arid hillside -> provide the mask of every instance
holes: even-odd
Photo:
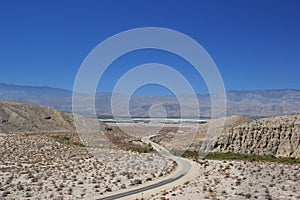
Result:
[[[251,119],[246,117],[240,116],[230,116],[227,117],[211,120],[206,123],[200,124],[199,125],[193,124],[185,125],[185,127],[180,129],[175,123],[173,127],[165,127],[161,130],[157,136],[153,137],[153,141],[157,142],[169,148],[179,149],[182,150],[187,149],[198,150],[202,149],[203,150],[212,150],[220,134],[224,134],[234,127],[240,124],[253,121]],[[205,144],[202,143],[205,139]],[[208,133],[208,128],[210,130]]]
[[[280,116],[268,118],[264,118],[255,120],[240,116],[233,116],[212,120],[204,124],[199,124],[197,130],[190,125],[190,128],[179,130],[176,124],[175,126],[162,129],[157,136],[153,137],[153,141],[157,142],[170,149],[183,150],[188,150],[204,152],[228,152],[244,154],[263,155],[270,155],[278,157],[291,157],[300,158],[300,115],[286,115],[284,116]]]
[[[15,102],[0,101],[0,133],[20,133],[43,132],[67,132],[74,131],[74,128],[72,120],[72,115],[62,113],[53,109],[49,107],[43,107],[35,105]]]
[[[176,163],[155,153],[138,139],[128,135],[118,128],[108,127],[98,120],[86,118],[78,115],[65,114],[47,107],[13,102],[0,102],[0,199],[96,199],[108,193],[135,187],[148,182],[156,180],[169,174],[176,168]],[[73,124],[74,119],[82,126],[78,129],[85,131],[79,133]],[[95,131],[95,125],[101,129]]]
[[[226,134],[224,134],[220,137],[215,145],[215,149],[216,151],[241,153],[246,154],[267,155],[271,155],[285,157],[293,157],[300,158],[300,115],[288,115],[286,116],[281,116],[275,117],[256,120],[238,125],[233,128],[229,129]]]
[[[116,146],[124,148],[139,148],[144,146],[139,139],[129,135],[116,127],[112,128],[108,128],[104,123],[99,120],[85,117],[79,115],[63,113],[48,107],[16,102],[0,101],[0,134],[6,134],[39,133],[57,133],[61,134],[66,133],[72,133],[75,138],[76,135],[77,139],[82,141],[85,145],[97,147],[110,146]],[[79,125],[75,126],[74,120]]]

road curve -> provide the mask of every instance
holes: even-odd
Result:
[[[158,144],[151,141],[150,138],[154,136],[149,136],[147,137],[142,138],[142,141],[146,143],[151,143],[152,147],[159,153],[163,156],[167,158],[169,158],[177,162],[178,166],[176,170],[169,176],[160,181],[155,183],[151,183],[145,186],[143,186],[126,191],[120,191],[120,193],[118,193],[103,197],[98,199],[99,200],[111,200],[124,198],[125,199],[127,198],[132,199],[134,195],[141,194],[143,197],[143,193],[145,193],[149,191],[152,191],[160,189],[164,189],[163,187],[171,184],[182,179],[190,172],[192,168],[194,169],[196,165],[194,162],[186,159],[174,156],[166,149]]]

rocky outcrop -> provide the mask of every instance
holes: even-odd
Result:
[[[203,152],[208,152],[212,151],[219,136],[225,134],[234,127],[238,125],[243,123],[247,123],[253,121],[252,119],[243,116],[239,116],[233,115],[235,116],[229,116],[211,120],[206,123],[202,124],[199,125],[197,134],[196,135],[192,143],[189,148],[195,150],[199,150]]]
[[[268,155],[273,155],[279,157],[291,157],[300,158],[300,115],[291,115],[287,116],[282,116],[270,118],[255,120],[251,122],[241,124],[234,127],[226,131],[226,133],[221,135],[218,139],[214,145],[214,151],[228,152],[232,152],[245,154]]]

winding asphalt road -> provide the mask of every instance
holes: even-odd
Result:
[[[109,196],[104,197],[99,199],[100,200],[111,200],[118,199],[145,192],[152,189],[158,188],[178,180],[184,177],[191,169],[191,161],[178,157],[172,155],[168,150],[154,142],[150,141],[150,138],[154,136],[153,135],[151,136],[145,137],[141,140],[146,143],[146,144],[151,143],[152,147],[159,153],[163,156],[167,158],[169,158],[177,162],[178,166],[177,169],[170,178],[161,181],[153,184],[142,187],[137,188],[124,192],[123,192]]]

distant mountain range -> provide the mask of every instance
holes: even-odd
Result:
[[[227,115],[241,115],[254,118],[259,117],[265,117],[282,115],[287,114],[295,114],[300,113],[300,90],[288,89],[283,89],[279,90],[245,90],[241,91],[233,90],[226,91],[227,99]],[[72,112],[72,91],[56,88],[32,86],[23,86],[0,83],[0,100],[18,101],[52,107],[53,108],[65,112]],[[148,117],[149,110],[153,104],[161,104],[165,109],[168,117],[176,117],[180,116],[180,108],[182,107],[187,111],[185,116],[193,117],[195,112],[193,103],[189,100],[190,96],[183,96],[187,103],[181,106],[175,96],[133,96],[130,100],[130,112],[131,116]],[[98,116],[112,116],[111,105],[111,93],[96,93],[96,103],[95,105]],[[197,96],[200,107],[200,113],[202,117],[210,117],[210,94]],[[92,96],[82,95],[82,114],[89,115],[88,111],[84,111],[84,103],[86,99]],[[121,100],[125,95],[116,95]],[[122,113],[124,111],[119,110],[118,113]]]

